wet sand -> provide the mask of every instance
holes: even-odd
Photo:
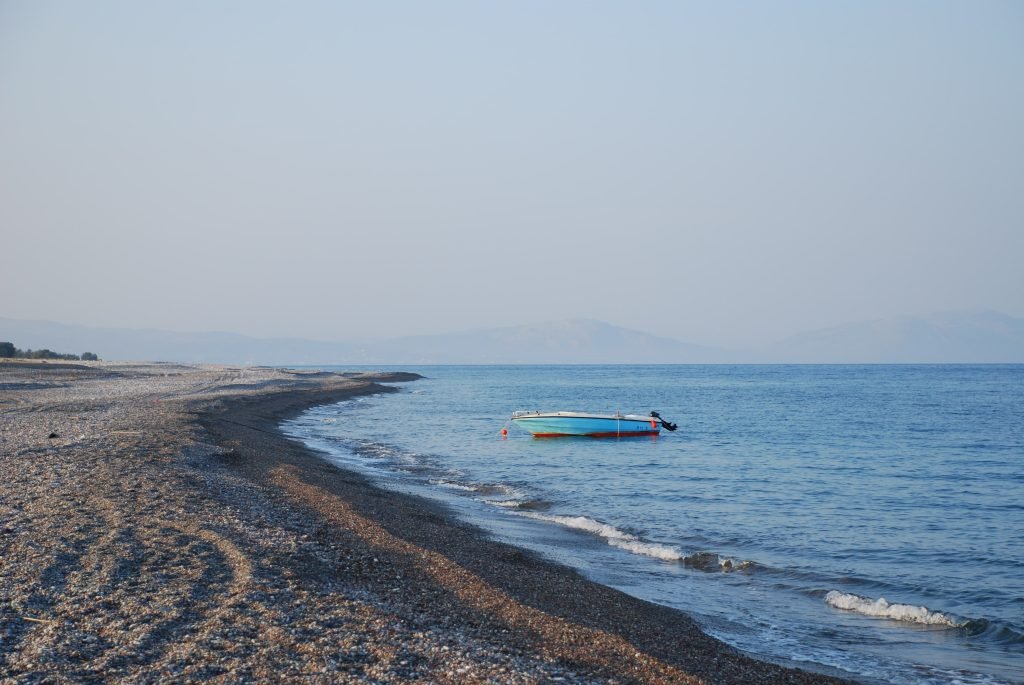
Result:
[[[414,380],[412,375],[344,375],[263,369],[157,364],[0,362],[0,682],[318,682],[531,683],[839,683],[837,679],[756,661],[703,634],[686,615],[587,581],[571,570],[488,538],[480,529],[454,519],[437,503],[381,490],[357,474],[336,468],[302,445],[282,437],[276,426],[310,406],[394,389],[378,383]]]

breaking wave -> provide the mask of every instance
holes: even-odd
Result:
[[[430,481],[432,484],[451,489],[466,492],[478,492],[478,487],[447,479],[436,479]]]
[[[609,545],[632,553],[665,561],[681,563],[689,567],[707,571],[729,571],[748,568],[749,562],[737,562],[709,552],[700,552],[692,554],[686,554],[677,547],[644,541],[637,536],[621,530],[615,527],[584,516],[571,516],[548,514],[525,511],[521,515],[537,520],[553,523],[592,534],[601,538]]]
[[[553,504],[549,501],[541,499],[509,499],[505,500],[488,500],[489,503],[502,508],[524,511],[540,511],[549,509]]]
[[[438,478],[429,480],[430,484],[453,490],[479,495],[485,502],[498,503],[488,498],[494,497],[511,498],[525,496],[517,488],[499,483],[479,483],[449,478]]]
[[[856,612],[863,615],[925,625],[941,625],[951,627],[962,627],[967,623],[947,614],[930,610],[926,607],[903,604],[893,604],[882,598],[872,599],[853,594],[832,590],[825,595],[825,602],[829,605],[838,609]]]

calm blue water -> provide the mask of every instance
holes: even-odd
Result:
[[[760,657],[875,683],[1024,683],[1024,365],[943,366],[694,366],[402,367],[430,377],[401,387],[403,392],[313,409],[285,426],[288,432],[327,452],[338,464],[370,474],[385,486],[439,498],[495,535],[574,566],[597,581],[690,613],[713,635]],[[534,439],[506,421],[513,409],[645,413],[654,409],[681,428],[653,439]]]

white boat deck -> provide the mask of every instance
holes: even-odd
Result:
[[[532,411],[515,411],[512,415],[512,419],[521,418],[541,418],[556,417],[573,418],[596,419],[621,420],[632,420],[649,422],[652,418],[648,416],[629,414],[622,414],[618,412],[611,414],[599,414],[583,412],[567,411],[548,412]]]

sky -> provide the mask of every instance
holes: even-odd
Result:
[[[742,2],[314,2],[0,1],[0,316],[91,325],[333,339],[437,333],[572,318],[592,318],[690,342],[741,347],[765,343],[796,332],[853,321],[954,310],[989,309],[1024,317],[1024,3],[1014,1]]]

